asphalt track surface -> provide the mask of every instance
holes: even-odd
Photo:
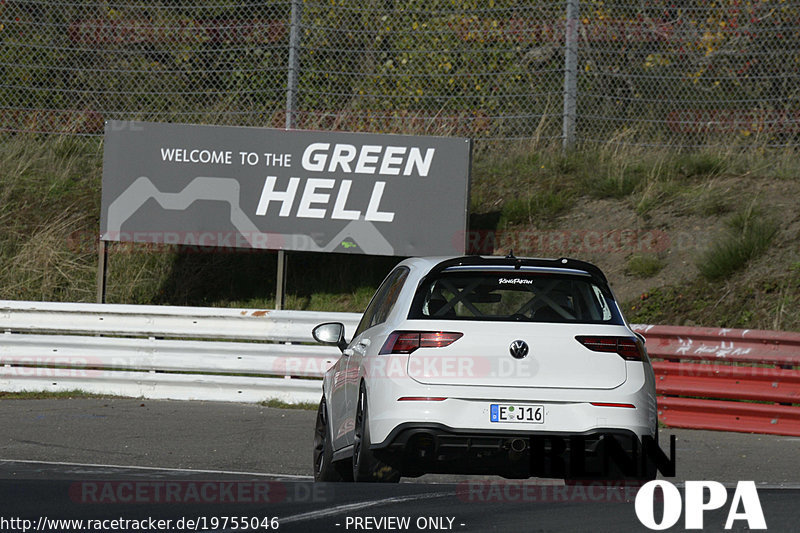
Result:
[[[636,489],[594,487],[584,490],[550,480],[511,481],[460,476],[426,476],[393,486],[361,484],[315,484],[311,482],[311,441],[315,412],[272,408],[248,404],[112,399],[71,399],[67,400],[1,400],[0,409],[0,531],[23,531],[2,518],[27,517],[34,521],[43,518],[124,519],[159,518],[173,521],[167,530],[241,531],[232,522],[222,523],[224,516],[278,517],[281,531],[646,531],[633,512]],[[676,435],[677,476],[669,481],[712,480],[723,482],[731,493],[738,480],[755,480],[770,531],[795,531],[800,514],[800,438],[661,428],[661,447],[668,450],[669,435]],[[705,514],[707,531],[722,530],[728,511],[727,507]],[[168,502],[163,489],[169,482],[179,496]],[[196,491],[210,488],[212,495],[198,498]],[[193,528],[177,519],[197,518]],[[746,522],[737,520],[733,530],[745,530]],[[71,531],[78,529],[43,527],[38,530]],[[129,523],[114,530],[138,530]],[[397,522],[377,521],[396,516]],[[681,531],[682,520],[672,529]]]

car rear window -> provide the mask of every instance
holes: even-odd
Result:
[[[622,319],[613,303],[613,297],[605,284],[599,285],[589,276],[512,270],[500,272],[445,271],[430,279],[426,279],[417,291],[409,315],[410,319],[526,321],[557,323],[586,323],[623,324]]]

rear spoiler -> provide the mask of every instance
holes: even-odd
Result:
[[[568,269],[581,271],[586,273],[593,279],[600,282],[604,285],[608,285],[608,281],[602,271],[596,266],[587,262],[570,258],[547,259],[543,258],[518,258],[510,255],[505,257],[488,257],[476,255],[447,259],[433,267],[425,277],[426,279],[436,275],[449,268],[459,266],[497,266],[512,267],[519,269],[524,266]]]

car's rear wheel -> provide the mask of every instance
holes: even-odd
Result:
[[[645,463],[644,472],[643,470],[642,474],[639,479],[640,482],[645,483],[649,481],[657,479],[658,472],[657,467],[655,463],[652,459],[648,457]],[[659,445],[659,429],[657,424],[654,433],[654,439],[657,446]]]
[[[313,460],[315,481],[346,481],[350,480],[351,471],[349,464],[345,465],[333,462],[333,449],[330,440],[330,432],[327,408],[324,396],[320,402],[316,419],[314,438]]]
[[[367,398],[365,385],[361,384],[356,414],[354,437],[353,460],[353,477],[355,481],[396,483],[400,481],[401,473],[397,469],[376,458],[370,448],[371,441],[369,431]]]

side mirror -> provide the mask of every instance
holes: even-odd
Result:
[[[318,342],[327,345],[335,345],[343,352],[347,346],[347,343],[344,338],[345,328],[342,323],[334,322],[319,324],[312,331],[312,337]]]

